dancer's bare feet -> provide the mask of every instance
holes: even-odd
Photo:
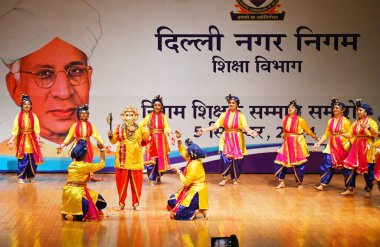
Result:
[[[344,196],[349,196],[354,194],[353,190],[351,189],[347,189],[347,190],[341,193],[340,194]]]
[[[323,191],[324,190],[324,186],[321,184],[317,186],[315,184],[314,188],[319,191]]]
[[[227,178],[222,178],[224,179],[220,182],[219,183],[220,186],[224,186],[227,182]]]
[[[280,183],[276,186],[276,190],[277,189],[285,188],[285,184],[284,180],[280,180]]]

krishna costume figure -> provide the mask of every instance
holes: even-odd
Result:
[[[68,146],[74,139],[74,147],[79,140],[86,140],[88,145],[87,149],[88,151],[85,161],[92,164],[94,154],[93,147],[90,141],[90,137],[92,137],[100,144],[103,149],[104,147],[104,142],[101,137],[98,131],[94,125],[88,121],[89,115],[89,108],[87,104],[78,107],[77,112],[78,122],[73,124],[70,129],[68,134],[65,139],[63,143],[58,146],[57,151],[58,155],[61,152],[63,147]],[[100,181],[103,179],[94,177],[92,173],[90,179],[92,181]]]
[[[142,188],[143,176],[142,170],[144,169],[143,151],[142,147],[146,145],[149,141],[149,132],[143,127],[135,123],[139,115],[138,110],[134,107],[128,106],[121,112],[121,117],[124,122],[123,124],[117,126],[114,131],[110,130],[108,133],[108,137],[111,143],[114,144],[119,143],[116,150],[115,165],[115,174],[116,184],[119,196],[119,204],[120,210],[123,210],[125,206],[125,201],[127,194],[128,183],[131,182],[132,204],[134,210],[140,210],[139,206]]]
[[[348,155],[344,162],[344,174],[347,185],[347,190],[340,195],[353,195],[355,186],[355,182],[357,174],[363,174],[366,184],[365,189],[365,197],[367,198],[371,197],[371,193],[373,186],[376,149],[374,145],[374,138],[378,136],[378,126],[375,120],[369,117],[374,114],[372,108],[369,104],[363,104],[360,99],[355,102],[351,101],[356,106],[358,118],[351,126],[350,133],[350,137],[353,138],[352,146]]]
[[[330,139],[326,147],[323,151],[324,155],[323,162],[320,169],[320,183],[318,186],[314,186],[316,190],[323,191],[325,187],[329,184],[334,174],[335,169],[343,169],[343,163],[347,156],[351,145],[349,138],[351,123],[345,115],[347,114],[346,108],[345,104],[341,102],[338,99],[334,98],[331,101],[331,106],[333,113],[333,117],[329,119],[327,123],[325,132],[318,142],[314,146],[313,151],[316,151],[319,146],[328,139]]]
[[[21,105],[20,103],[21,111],[17,115],[14,120],[12,132],[12,136],[9,141],[8,144],[9,149],[13,149],[16,139],[16,157],[18,160],[18,183],[22,184],[25,180],[29,180],[30,182],[34,182],[37,170],[37,166],[45,161],[44,160],[40,148],[43,144],[40,140],[40,128],[39,121],[36,115],[32,111],[32,102],[29,96],[23,94],[21,98]]]
[[[146,116],[139,124],[143,127],[148,126],[150,133],[151,138],[149,143],[146,147],[146,163],[147,174],[152,186],[154,181],[156,181],[158,185],[161,181],[161,177],[165,171],[166,172],[170,165],[169,155],[170,151],[168,141],[168,137],[171,137],[174,141],[168,121],[168,117],[162,112],[163,106],[162,96],[158,95],[152,100],[153,111]]]
[[[216,130],[220,127],[224,127],[224,131],[220,139],[219,146],[220,158],[222,166],[222,172],[223,180],[218,184],[222,186],[226,185],[228,173],[230,175],[234,185],[238,185],[237,181],[242,171],[242,166],[245,154],[247,156],[247,151],[243,131],[247,133],[250,136],[255,137],[259,134],[254,130],[250,129],[243,113],[238,110],[240,102],[239,98],[230,94],[225,97],[228,103],[229,109],[225,112],[223,112],[215,123],[209,127],[205,128],[202,127],[198,129],[197,134],[200,137],[204,132]]]
[[[71,157],[73,161],[68,168],[67,184],[63,188],[61,213],[64,220],[68,214],[73,215],[73,220],[80,221],[99,221],[104,214],[100,211],[108,205],[100,194],[87,188],[87,182],[90,178],[90,174],[105,167],[105,151],[102,145],[98,144],[101,153],[99,162],[95,164],[86,162],[85,159],[88,154],[88,146],[87,141],[81,139],[77,141],[76,145],[71,152]]]
[[[209,206],[208,203],[208,194],[207,185],[205,179],[205,173],[202,162],[202,158],[206,158],[206,154],[198,145],[194,144],[189,138],[185,142],[187,147],[187,151],[182,144],[181,137],[181,133],[177,131],[176,133],[178,141],[178,148],[181,155],[188,162],[182,171],[178,168],[174,170],[178,174],[183,186],[176,194],[171,195],[168,201],[167,209],[171,211],[170,218],[177,220],[191,220],[195,218],[197,214],[202,214],[205,220],[208,220],[207,211]]]
[[[278,154],[274,162],[275,164],[275,174],[278,178],[280,182],[276,188],[279,189],[285,187],[285,181],[284,181],[288,168],[294,168],[295,179],[299,189],[303,189],[302,184],[304,175],[303,173],[309,152],[305,138],[303,134],[305,132],[313,138],[318,141],[318,137],[311,131],[307,122],[300,116],[302,106],[298,105],[296,100],[291,100],[288,106],[288,113],[283,120],[283,137],[284,141],[279,150],[278,149]]]

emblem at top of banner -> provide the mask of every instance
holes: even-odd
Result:
[[[285,12],[280,10],[281,7],[280,0],[236,0],[236,5],[235,3],[236,10],[230,12],[232,21],[279,21],[284,20]]]

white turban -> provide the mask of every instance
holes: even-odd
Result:
[[[16,5],[8,12],[4,15],[0,17],[0,57],[3,61],[8,66],[17,60],[38,50],[57,37],[74,46],[90,57],[101,35],[100,17],[98,11],[82,0],[50,0],[46,1],[34,0],[23,0]]]

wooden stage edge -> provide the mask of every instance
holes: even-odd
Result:
[[[200,218],[189,222],[170,220],[169,215],[165,208],[168,197],[182,186],[176,174],[167,174],[162,177],[162,185],[150,186],[145,174],[141,202],[142,211],[133,211],[131,205],[130,187],[128,191],[127,204],[125,211],[114,211],[119,201],[113,174],[98,174],[105,181],[88,184],[89,188],[100,193],[108,203],[104,219],[99,222],[75,222],[71,220],[62,221],[60,213],[62,187],[65,183],[66,173],[37,174],[36,183],[17,184],[17,178],[15,173],[0,175],[1,196],[0,205],[0,246],[187,246],[211,246],[211,237],[225,237],[235,233],[241,246],[380,246],[380,193],[375,183],[371,198],[364,198],[364,177],[358,174],[355,195],[346,197],[339,195],[344,189],[342,174],[336,174],[328,188],[322,192],[317,191],[312,187],[319,182],[319,174],[306,174],[304,181],[304,190],[296,189],[293,174],[288,174],[286,178],[286,189],[275,190],[277,181],[273,174],[243,174],[239,180],[240,185],[234,185],[230,182],[224,187],[218,185],[221,175],[207,174],[209,197],[209,220]]]

